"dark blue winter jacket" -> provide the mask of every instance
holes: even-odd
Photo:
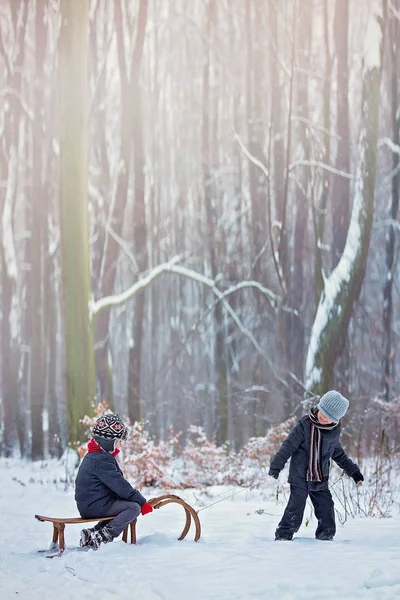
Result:
[[[146,501],[140,492],[132,487],[129,482],[125,479],[121,470],[115,458],[109,453],[103,451],[87,453],[83,459],[78,471],[75,483],[75,499],[77,503],[78,510],[82,518],[94,518],[106,516],[111,507],[116,500],[126,500],[135,502],[142,506]]]
[[[290,484],[314,491],[324,490],[328,488],[328,483],[330,464],[330,459],[333,459],[341,469],[343,469],[350,478],[359,469],[358,465],[349,458],[343,449],[339,441],[341,430],[340,424],[335,428],[330,430],[320,429],[322,435],[321,464],[323,481],[306,481],[309,448],[310,442],[310,417],[307,415],[302,417],[286,439],[282,444],[279,450],[272,459],[270,468],[281,471],[289,458],[291,458],[288,481]]]

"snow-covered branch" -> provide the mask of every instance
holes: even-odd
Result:
[[[325,163],[319,161],[303,160],[297,160],[289,165],[289,173],[295,168],[301,166],[306,166],[316,168],[321,168],[333,174],[349,179],[354,179],[354,176],[351,174],[341,170],[339,170]]]
[[[234,136],[246,157],[255,165],[260,168],[262,172],[263,172],[268,180],[270,176],[268,170],[265,165],[252,154],[250,152],[244,144],[236,132],[235,132]]]
[[[215,280],[186,267],[176,264],[181,260],[181,256],[176,256],[172,260],[154,267],[148,274],[142,277],[126,290],[119,294],[105,297],[97,301],[92,301],[89,306],[90,318],[91,320],[102,310],[123,304],[142,290],[147,287],[159,277],[163,274],[170,273],[186,277],[203,285],[209,289],[223,305],[225,309],[243,335],[245,335],[256,349],[266,360],[273,371],[273,367],[268,357],[257,341],[252,332],[245,328],[236,312],[232,308],[227,300],[228,296],[240,290],[248,288],[254,288],[264,294],[269,301],[272,308],[276,308],[279,302],[279,297],[270,290],[259,283],[255,281],[243,281],[238,283],[224,291],[220,290],[217,286]]]
[[[174,264],[179,261],[181,257],[179,256],[169,261],[161,264],[152,269],[148,274],[137,281],[125,291],[114,295],[104,297],[97,301],[90,301],[89,308],[90,320],[102,310],[123,304],[140,291],[147,287],[151,283],[164,273],[170,272]]]
[[[386,137],[385,138],[381,138],[378,143],[378,147],[386,146],[394,153],[400,155],[400,146],[394,143],[390,138]]]
[[[375,224],[375,228],[390,227],[392,227],[397,230],[400,231],[400,223],[397,221],[393,219],[385,219],[380,221]]]
[[[279,302],[280,298],[269,289],[258,282],[253,280],[240,282],[223,291],[218,288],[214,280],[204,275],[186,267],[176,264],[181,260],[182,256],[176,256],[172,260],[154,267],[147,275],[142,277],[126,290],[119,294],[105,297],[97,301],[91,302],[90,309],[91,318],[106,308],[120,305],[124,303],[150,284],[161,275],[165,273],[171,273],[183,276],[198,282],[210,289],[219,301],[223,301],[230,295],[240,290],[248,288],[254,288],[261,292],[268,300],[272,308],[276,308]]]
[[[341,139],[339,135],[335,133],[330,131],[322,125],[314,123],[312,120],[299,115],[292,115],[291,120],[294,121],[299,121],[307,125],[310,129],[314,129],[320,132],[325,134],[334,139],[339,140]]]
[[[128,245],[111,227],[107,222],[106,227],[107,233],[109,233],[113,239],[117,242],[124,251],[130,262],[133,268],[135,274],[139,274],[139,268],[135,257],[130,250]]]

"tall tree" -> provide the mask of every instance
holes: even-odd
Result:
[[[35,70],[34,105],[35,117],[32,124],[32,133],[34,149],[32,171],[33,180],[30,217],[31,235],[28,245],[27,257],[30,262],[27,299],[27,317],[29,321],[30,346],[31,350],[30,370],[31,428],[32,435],[31,442],[31,448],[32,460],[44,458],[43,411],[45,396],[46,371],[45,366],[45,353],[43,301],[43,275],[44,251],[48,251],[45,236],[48,212],[46,204],[47,192],[42,180],[42,165],[44,130],[43,92],[45,69],[45,61],[47,41],[47,28],[44,21],[46,0],[36,0],[35,27]]]
[[[215,105],[216,97],[212,94],[213,72],[212,63],[215,39],[216,15],[217,6],[215,0],[209,0],[206,4],[207,43],[203,65],[202,123],[202,153],[205,226],[206,230],[205,247],[211,276],[214,280],[219,272],[217,234],[217,216],[215,190],[211,184],[216,144],[216,133],[217,123],[212,119],[216,117]],[[212,341],[216,381],[216,401],[218,417],[216,429],[216,435],[219,443],[223,443],[228,439],[229,417],[229,404],[227,384],[227,374],[226,351],[224,339],[224,321],[222,304],[218,303],[213,310],[213,336],[216,336]]]
[[[88,91],[88,30],[89,0],[83,0],[78,3],[73,0],[65,0],[61,3],[60,62],[61,133],[60,145],[61,167],[61,203],[60,218],[63,308],[65,334],[65,385],[67,402],[69,439],[72,443],[78,440],[83,429],[78,420],[90,411],[90,405],[95,396],[94,352],[92,331],[89,320],[89,301],[91,292],[89,262],[88,218],[88,149],[88,109],[87,105]]]
[[[304,252],[307,224],[309,185],[310,176],[304,167],[302,173],[297,175],[296,199],[294,209],[293,243],[294,251],[292,257],[291,275],[288,279],[289,304],[290,310],[282,314],[286,321],[285,348],[288,368],[295,373],[296,378],[302,379],[304,364],[304,329],[302,311],[305,278],[304,273]],[[306,161],[310,159],[309,106],[309,74],[312,69],[310,58],[312,54],[312,37],[313,7],[312,3],[304,3],[298,9],[298,30],[296,54],[297,73],[296,82],[297,98],[296,102],[297,128],[297,136],[300,148],[298,151]]]
[[[135,259],[140,273],[144,272],[148,266],[146,213],[145,200],[145,162],[143,138],[142,103],[140,80],[142,59],[147,20],[148,0],[140,0],[138,13],[136,37],[133,52],[131,68],[131,93],[132,129],[129,133],[133,139],[133,164],[134,186],[133,211],[133,243]],[[128,401],[128,413],[131,420],[140,420],[143,416],[141,404],[141,380],[142,344],[144,325],[145,292],[143,291],[134,299],[132,333],[132,341],[129,352]]]
[[[393,288],[397,265],[396,256],[396,234],[395,223],[399,210],[400,182],[400,112],[399,108],[400,98],[399,92],[400,66],[399,54],[400,50],[400,0],[392,0],[389,22],[389,48],[391,80],[391,117],[392,139],[395,150],[392,154],[392,171],[391,200],[389,204],[389,223],[386,238],[386,274],[383,293],[383,338],[384,342],[383,359],[383,392],[385,400],[389,401],[392,396],[395,377],[395,346],[393,342]]]
[[[130,31],[126,32],[127,22],[122,11],[122,0],[117,0],[114,4],[116,37],[120,83],[120,96],[119,129],[120,134],[119,163],[117,168],[115,189],[109,190],[104,195],[104,204],[105,216],[104,221],[99,228],[99,238],[96,246],[99,259],[96,258],[94,277],[94,291],[96,298],[113,294],[120,246],[116,240],[122,237],[131,171],[132,139],[132,113],[131,106],[132,98],[131,79],[129,69],[131,63],[127,60],[124,40],[127,36],[130,40]],[[96,361],[96,371],[99,393],[101,400],[107,400],[111,406],[113,399],[112,376],[109,360],[109,337],[110,315],[109,311],[103,311],[95,321]],[[97,80],[97,90],[101,91],[107,73],[106,69],[102,69]],[[96,30],[92,34],[92,57],[97,58],[93,51],[96,45]],[[99,158],[105,161],[107,148],[103,147]],[[104,115],[100,114],[100,119],[104,119]],[[100,109],[96,107],[96,115]]]
[[[16,437],[17,436],[21,452],[25,452],[25,433],[20,406],[20,392],[18,374],[20,357],[16,330],[19,324],[19,317],[16,311],[18,305],[17,298],[18,263],[14,237],[14,211],[18,190],[18,178],[17,174],[20,138],[20,124],[23,120],[22,79],[25,51],[25,39],[28,9],[28,2],[25,0],[21,3],[11,2],[9,6],[10,12],[8,23],[12,31],[8,30],[8,39],[13,41],[7,46],[0,31],[0,51],[5,67],[6,80],[4,106],[4,133],[2,137],[1,179],[6,182],[6,187],[0,190],[0,213],[2,218],[1,283],[1,321],[2,395],[4,414],[4,449],[6,455],[11,455]]]
[[[369,17],[364,54],[362,81],[362,121],[359,145],[360,153],[352,212],[345,248],[338,264],[329,277],[324,277],[324,288],[320,298],[311,333],[307,356],[305,381],[307,390],[316,394],[322,394],[332,385],[334,364],[342,351],[349,322],[364,279],[372,228],[374,208],[377,140],[378,132],[380,83],[381,79],[384,32],[387,9],[385,0],[374,0]]]
[[[348,63],[348,31],[349,13],[348,0],[336,0],[334,28],[334,35],[336,55],[337,90],[336,94],[337,116],[336,132],[338,137],[337,147],[336,168],[348,174],[350,167],[349,110],[348,87],[349,70]],[[333,267],[337,265],[345,245],[345,233],[348,229],[350,206],[350,187],[348,178],[336,176],[333,180],[332,201],[333,224],[332,237],[332,247]]]

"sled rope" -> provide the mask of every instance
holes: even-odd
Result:
[[[234,492],[223,492],[223,493],[216,496],[216,497],[220,496],[224,494],[229,494],[225,496],[225,497],[215,501],[197,510],[197,514],[203,510],[204,510],[219,503],[229,499],[238,494],[241,493],[247,489],[249,489],[250,485],[246,487],[241,487],[243,488],[238,491]]]

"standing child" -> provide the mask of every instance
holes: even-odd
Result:
[[[330,462],[331,458],[358,484],[364,480],[359,468],[346,454],[339,441],[341,429],[340,421],[347,412],[349,401],[338,392],[331,390],[322,396],[317,406],[312,408],[307,416],[303,416],[291,432],[271,461],[269,474],[276,479],[290,457],[291,459],[288,481],[290,485],[290,497],[282,518],[275,533],[275,540],[292,540],[294,533],[298,531],[302,523],[307,497],[310,496],[318,523],[315,535],[319,540],[332,540],[336,532],[334,505],[328,485]]]
[[[114,516],[112,520],[99,522],[94,528],[82,530],[80,536],[80,547],[88,546],[96,550],[103,543],[109,542],[120,535],[127,525],[135,520],[140,513],[144,515],[153,511],[152,507],[138,490],[134,489],[124,477],[115,457],[119,453],[122,441],[127,439],[127,428],[117,413],[103,415],[97,419],[92,431],[93,437],[88,444],[88,451],[80,465],[75,484],[75,498],[79,512],[82,518],[92,518]]]

